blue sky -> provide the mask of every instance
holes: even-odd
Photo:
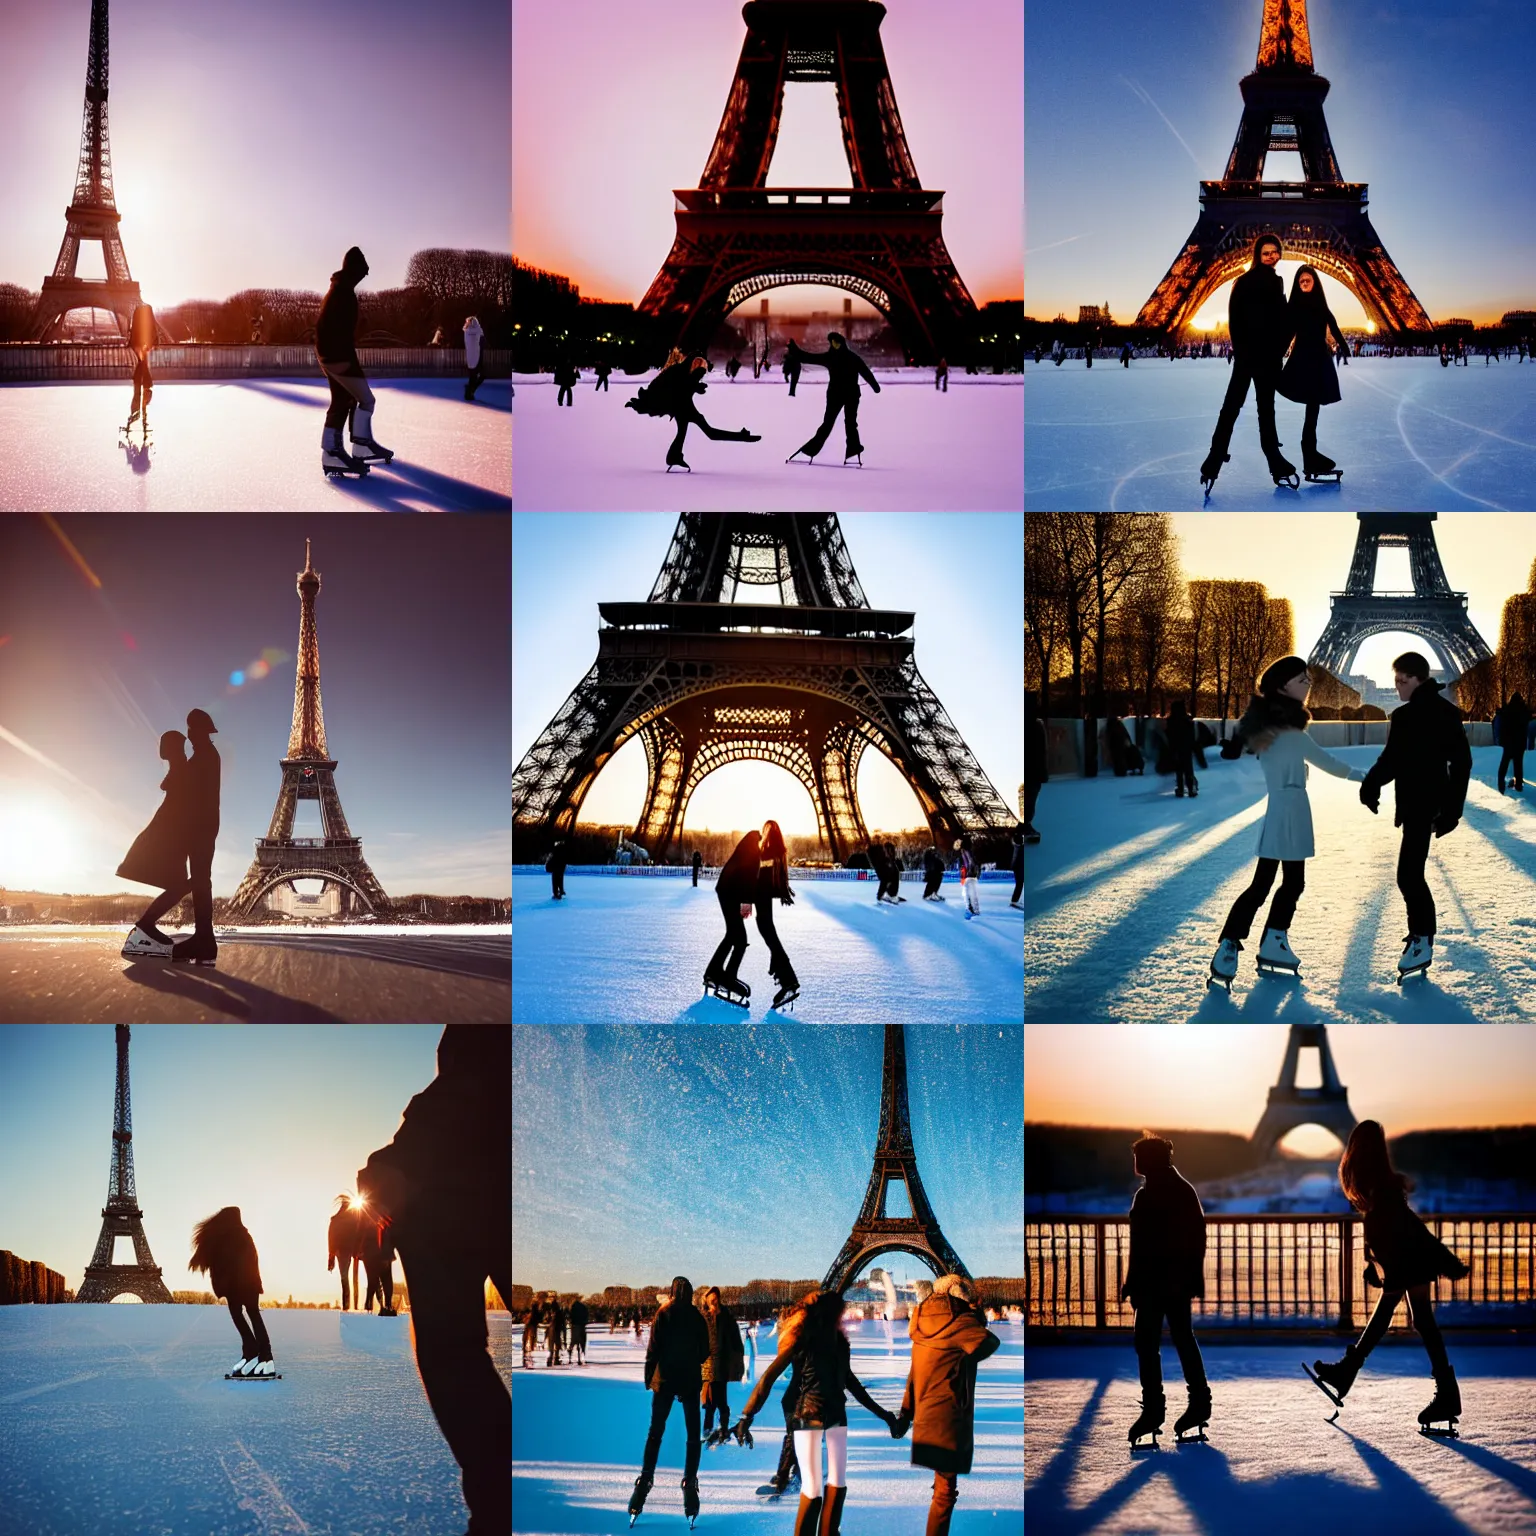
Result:
[[[1022,772],[1022,514],[843,513],[840,522],[855,570],[871,606],[914,611],[917,666],[1007,804],[1014,806]],[[554,514],[513,515],[513,763],[519,761],[596,658],[599,600],[644,600],[650,593],[678,520],[674,514]],[[810,798],[785,771],[768,765],[737,762],[705,779],[689,805],[688,827],[722,830],[759,825],[761,805],[770,803],[786,832],[815,830]],[[638,820],[646,787],[644,747],[634,739],[612,758],[584,801],[581,820],[603,823]],[[861,803],[869,827],[892,830],[925,825],[915,797],[895,769],[876,751],[865,752],[858,779]]]
[[[1052,0],[1026,8],[1026,311],[1042,319],[1108,300],[1116,321],[1131,321],[1181,248],[1198,215],[1198,181],[1222,176],[1242,112],[1238,80],[1255,67],[1261,0],[1186,0],[1176,8],[1149,7],[1144,0]],[[1536,95],[1530,81],[1536,58],[1536,9],[1525,0],[1309,0],[1308,13],[1317,72],[1333,84],[1324,108],[1343,177],[1370,183],[1370,213],[1379,236],[1432,318],[1495,319],[1507,309],[1536,307],[1531,251],[1536,245]]]
[[[146,1236],[169,1289],[206,1289],[206,1276],[186,1271],[193,1224],[226,1205],[237,1205],[256,1243],[267,1296],[340,1303],[339,1280],[326,1272],[326,1228],[338,1193],[353,1191],[356,1171],[396,1133],[404,1107],[436,1076],[437,1026],[133,1026],[130,1050],[134,1166]],[[15,1026],[0,1031],[0,1245],[24,1258],[42,1261],[78,1290],[100,1231],[111,1163],[116,1060],[113,1026]]]
[[[681,1272],[698,1283],[740,1284],[754,1278],[820,1279],[848,1236],[867,1189],[878,1130],[884,1027],[744,1024],[733,1028],[515,1027],[513,1041],[513,1282],[565,1289],[664,1281]],[[906,1029],[910,1113],[919,1174],[941,1228],[973,1274],[1022,1275],[1023,1030],[933,1024]]]

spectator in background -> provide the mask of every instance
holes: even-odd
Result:
[[[485,376],[482,357],[483,329],[476,315],[469,315],[463,323],[463,330],[466,365],[468,373],[463,396],[467,402],[472,402]]]

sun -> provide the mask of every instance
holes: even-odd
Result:
[[[74,826],[54,803],[35,797],[0,801],[0,888],[49,891],[60,889],[61,872],[76,866],[78,845]]]

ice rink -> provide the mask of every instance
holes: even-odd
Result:
[[[510,384],[488,380],[473,403],[464,402],[462,381],[454,379],[375,379],[374,437],[396,453],[392,463],[375,465],[366,478],[326,479],[320,467],[320,443],[330,388],[315,379],[286,378],[156,383],[150,412],[151,442],[148,459],[121,446],[119,429],[127,419],[132,393],[128,381],[0,386],[0,511],[298,511],[489,512],[510,510],[511,486]]]
[[[1345,471],[1341,485],[1302,482],[1299,492],[1275,487],[1259,447],[1252,392],[1233,435],[1231,455],[1212,492],[1208,510],[1446,511],[1528,510],[1536,505],[1536,365],[1507,361],[1442,369],[1436,358],[1363,358],[1338,369],[1343,399],[1321,411],[1318,447]],[[1230,371],[1224,361],[1142,358],[1125,368],[1105,357],[1090,371],[1080,361],[1026,366],[1025,510],[1198,511],[1204,505],[1198,470],[1206,455]],[[1303,407],[1280,398],[1276,415],[1284,455],[1300,468]]]
[[[1130,1338],[1104,1346],[1031,1347],[1026,1387],[1025,1520],[1029,1536],[1100,1536],[1152,1532],[1162,1536],[1292,1536],[1297,1531],[1422,1536],[1526,1536],[1536,1528],[1536,1450],[1530,1431],[1534,1352],[1514,1345],[1464,1344],[1451,1332],[1446,1339],[1464,1403],[1459,1440],[1430,1439],[1419,1434],[1416,1417],[1434,1393],[1426,1356],[1417,1339],[1386,1343],[1373,1353],[1334,1425],[1326,1421],[1333,1408],[1300,1370],[1300,1360],[1338,1358],[1340,1342],[1310,1338],[1274,1345],[1201,1342],[1214,1400],[1208,1443],[1174,1448],[1172,1425],[1187,1401],[1172,1347],[1162,1353],[1169,1412],[1160,1451],[1130,1454],[1125,1433],[1138,1414],[1139,1392]]]
[[[944,904],[921,901],[921,882],[902,882],[902,906],[876,905],[873,881],[794,881],[795,904],[775,911],[775,927],[802,985],[792,1016],[801,1023],[1020,1023],[1023,1016],[1023,913],[1009,906],[1012,877],[981,883],[981,917],[967,922],[958,882],[944,882]],[[548,875],[513,872],[513,1020],[522,1023],[738,1023],[749,1012],[703,991],[701,974],[725,932],[712,878],[693,888],[688,878],[583,875],[568,870],[565,901],[552,900]],[[752,989],[750,1018],[781,1018],[768,1006],[778,987],[767,974],[767,951],[753,918],[747,924],[749,947],[739,973]]]
[[[517,453],[514,500],[519,511],[642,510],[1017,510],[1023,494],[1023,376],[966,375],[952,370],[948,393],[935,393],[930,369],[874,369],[882,393],[861,386],[859,433],[865,448],[862,467],[843,464],[845,441],[841,416],[816,464],[783,461],[820,426],[827,392],[824,370],[807,367],[793,400],[777,371],[754,382],[749,370],[731,382],[717,366],[695,404],[713,427],[734,431],[744,427],[762,437],[761,443],[713,442],[691,425],[683,450],[691,472],[665,470],[665,456],[676,427],[670,419],[641,416],[623,406],[653,376],[612,375],[608,392],[595,392],[591,373],[583,373],[571,408],[555,407],[555,388],[548,375],[516,375]]]
[[[649,1420],[650,1395],[641,1381],[645,1341],[595,1325],[589,1328],[588,1367],[546,1367],[547,1356],[535,1352],[531,1370],[513,1370],[513,1528],[518,1536],[598,1536],[629,1529],[625,1509],[639,1466]],[[1023,1516],[1023,1327],[1017,1323],[992,1323],[1003,1346],[978,1367],[974,1470],[962,1477],[951,1536],[1016,1536]],[[848,1491],[842,1527],[851,1536],[922,1536],[931,1493],[932,1473],[910,1464],[912,1435],[895,1442],[884,1425],[851,1399],[848,1411]],[[785,1372],[752,1425],[753,1449],[729,1443],[701,1455],[699,1536],[788,1536],[797,1500],[768,1501],[754,1495],[775,1469],[783,1432],[781,1397]],[[905,1321],[849,1323],[853,1369],[875,1400],[894,1411],[900,1407],[911,1356]],[[635,1528],[636,1536],[654,1532],[686,1533],[680,1486],[685,1442],[680,1410],[674,1409],[662,1444],[654,1486]],[[770,1357],[775,1336],[760,1329],[756,1371],[728,1391],[733,1424]]]
[[[1317,845],[1289,939],[1301,963],[1300,979],[1256,975],[1255,958],[1268,905],[1261,907],[1242,954],[1232,994],[1205,984],[1229,905],[1251,879],[1266,799],[1262,770],[1251,756],[1228,763],[1209,751],[1209,769],[1197,769],[1198,799],[1175,799],[1172,776],[1053,778],[1042,787],[1034,823],[1043,841],[1026,849],[1025,930],[1027,1012],[1032,1023],[1333,1022],[1514,1023],[1536,1019],[1536,789],[1500,797],[1495,786],[1499,748],[1473,748],[1473,773],[1462,822],[1447,838],[1433,840],[1426,874],[1439,913],[1434,964],[1426,976],[1396,984],[1407,918],[1394,880],[1400,835],[1394,828],[1391,784],[1374,818],[1358,801],[1358,785],[1314,770],[1308,784]],[[1369,769],[1381,747],[1329,749],[1353,766]]]

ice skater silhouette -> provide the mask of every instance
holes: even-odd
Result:
[[[803,452],[811,462],[824,446],[834,427],[839,412],[843,412],[846,443],[845,464],[849,458],[861,457],[863,446],[858,434],[858,417],[860,397],[859,378],[863,378],[877,395],[882,388],[864,361],[850,349],[840,332],[828,332],[828,351],[808,353],[791,340],[788,353],[800,364],[814,364],[827,368],[829,379],[824,418],[816,433],[790,456],[790,461]]]
[[[194,1227],[193,1253],[188,1265],[189,1271],[208,1271],[214,1295],[225,1299],[242,1341],[242,1360],[230,1370],[231,1376],[272,1377],[276,1375],[270,1340],[259,1312],[259,1295],[263,1288],[254,1241],[242,1222],[239,1207],[226,1207]]]
[[[166,731],[159,740],[159,756],[167,763],[167,773],[160,785],[165,797],[148,825],[135,840],[116,872],[123,879],[161,888],[162,894],[149,904],[125,942],[121,953],[127,958],[152,957],[170,959],[173,941],[158,928],[158,919],[173,908],[193,888],[188,876],[186,823],[189,767],[185,757],[185,736],[179,731]]]

